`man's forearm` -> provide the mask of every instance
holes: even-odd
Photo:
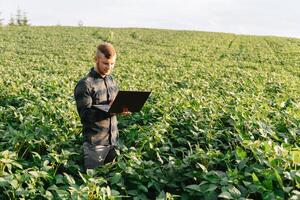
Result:
[[[111,116],[107,113],[103,111],[93,108],[86,108],[84,109],[80,112],[80,117],[83,122],[94,122],[102,120],[107,118]]]

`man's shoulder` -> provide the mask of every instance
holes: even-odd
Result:
[[[89,86],[90,88],[93,80],[93,78],[90,74],[89,72],[87,75],[80,79],[77,83],[75,87],[75,89],[76,91],[76,88],[81,87],[79,88],[85,87],[89,88]]]
[[[88,86],[89,84],[90,86],[90,81],[91,81],[89,76],[86,76],[82,78],[77,82],[76,87],[84,85]]]
[[[74,93],[75,99],[76,99],[83,94],[87,92],[91,92],[90,91],[92,87],[91,86],[90,79],[87,75],[86,77],[84,77],[78,81],[74,89]]]
[[[77,82],[77,85],[82,84],[88,84],[89,85],[93,80],[93,78],[90,71],[89,73],[88,73],[82,78]]]
[[[114,78],[112,74],[110,74],[107,76],[111,79],[115,79]]]
[[[112,82],[116,83],[115,82],[113,75],[111,75],[111,74],[107,76],[109,80],[110,79]]]

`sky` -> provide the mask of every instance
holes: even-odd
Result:
[[[11,15],[15,16],[18,9],[26,13],[31,25],[47,25],[78,26],[79,22],[86,26],[109,27],[130,27],[153,28],[183,30],[192,30],[255,35],[274,35],[300,38],[300,0],[53,0],[49,1],[37,0],[0,0],[0,6],[1,18],[4,18],[4,23],[8,22]]]

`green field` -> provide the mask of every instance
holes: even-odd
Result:
[[[120,29],[73,27],[0,27],[0,199],[133,199],[235,199],[300,199],[300,39],[277,37],[239,35],[220,33],[142,29]],[[111,41],[119,54],[113,75],[121,90],[151,90],[152,93],[143,110],[128,117],[118,116],[120,134],[119,155],[116,162],[86,172],[83,168],[81,125],[76,109],[73,93],[77,81],[85,75],[94,64],[93,58],[96,46],[102,41]]]

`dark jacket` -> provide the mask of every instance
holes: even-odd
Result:
[[[117,119],[115,115],[113,117],[107,113],[96,108],[92,107],[92,105],[98,105],[109,104],[115,97],[117,95],[118,89],[117,85],[113,79],[113,78],[110,74],[104,78],[102,77],[92,68],[88,75],[79,81],[76,86],[74,92],[74,96],[76,101],[77,109],[79,115],[83,126],[83,135],[86,142],[97,145],[116,145],[118,137]]]

